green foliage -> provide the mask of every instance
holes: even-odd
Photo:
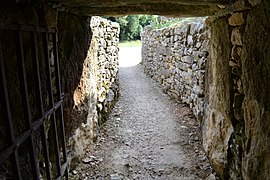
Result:
[[[103,17],[117,22],[118,22],[120,26],[120,41],[126,41],[139,40],[140,38],[140,34],[143,30],[144,27],[151,24],[153,20],[153,18],[157,18],[155,16],[149,15],[126,15],[128,16],[118,17],[113,18],[111,17]]]
[[[140,38],[140,34],[145,26],[150,26],[154,29],[158,29],[162,28],[175,26],[180,24],[198,20],[199,19],[204,19],[202,18],[168,18],[163,16],[155,15],[126,15],[128,16],[118,17],[105,17],[105,18],[118,22],[120,26],[120,41],[126,41],[139,40]]]
[[[120,26],[120,41],[125,41],[136,40],[140,39],[140,32],[143,30],[144,24],[142,24],[140,20],[142,15],[127,15],[129,16],[125,16],[116,18],[116,22],[118,22]]]

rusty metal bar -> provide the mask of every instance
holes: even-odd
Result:
[[[33,129],[25,131],[19,135],[19,136],[15,138],[14,143],[13,141],[12,145],[11,145],[0,152],[0,162],[2,162],[6,160],[8,156],[10,156],[13,152],[14,151],[24,142],[28,139],[32,132],[38,129],[44,122],[44,121],[48,119],[48,117],[52,115],[56,110],[57,109],[61,106],[62,102],[63,101],[60,101],[56,103],[54,107],[44,113],[44,116],[39,119],[33,123]]]
[[[4,106],[3,105],[4,111],[3,111],[5,122],[4,120],[7,131],[7,136],[8,140],[11,145],[15,145],[15,139],[13,126],[11,113],[10,108],[9,99],[8,95],[7,84],[6,80],[4,63],[2,47],[1,40],[0,41],[0,72],[1,70],[0,77],[0,92],[1,102]],[[13,172],[14,179],[22,180],[20,169],[18,156],[17,147],[13,149],[15,150],[9,151],[12,153],[11,156],[11,160]],[[0,154],[0,163],[1,163],[6,160],[9,156],[4,156],[1,151]]]
[[[40,131],[43,150],[43,154],[45,163],[46,177],[48,180],[52,180],[51,163],[55,163],[57,170],[56,180],[64,177],[68,180],[68,165],[66,147],[64,125],[62,99],[59,67],[56,29],[51,29],[40,27],[36,27],[15,25],[7,26],[0,23],[0,30],[7,31],[13,31],[16,36],[17,63],[19,72],[20,87],[22,95],[24,115],[26,120],[27,129],[15,137],[14,133],[12,117],[11,115],[5,71],[2,46],[0,40],[0,99],[4,109],[3,110],[5,127],[9,143],[6,148],[0,150],[0,163],[5,162],[10,156],[12,165],[13,177],[15,179],[22,180],[18,152],[17,150],[25,141],[30,140],[30,146],[29,146],[32,169],[33,177],[35,179],[40,179],[39,165],[38,165],[36,156],[33,136],[35,131]],[[30,37],[33,67],[34,69],[36,90],[37,104],[39,118],[32,122],[30,108],[25,65],[23,41],[22,40],[22,32],[30,33]],[[47,89],[49,96],[49,108],[44,112],[42,92],[38,50],[37,43],[37,32],[41,33],[44,51],[45,65],[45,69],[47,80]],[[50,162],[50,156],[49,154],[45,123],[49,118],[52,125],[54,154],[55,156],[55,161]],[[53,45],[54,65],[55,71],[53,74],[51,70],[48,45],[49,47],[48,37],[48,33],[52,33],[53,41]],[[52,75],[55,75],[57,93],[55,98],[53,92]],[[62,165],[60,158],[60,149],[63,156]],[[61,141],[61,150],[59,147]],[[58,126],[60,126],[58,131]]]
[[[43,42],[45,58],[46,70],[47,79],[49,96],[49,101],[50,107],[53,107],[54,105],[53,89],[52,84],[51,75],[51,71],[49,55],[48,42],[48,33],[43,33]],[[55,153],[54,151],[56,162],[57,172],[59,176],[61,173],[61,167],[60,156],[58,138],[58,134],[57,130],[56,117],[54,112],[53,115],[51,119],[53,127],[53,134],[55,146]]]
[[[19,30],[17,33],[17,61],[19,70],[20,88],[21,86],[22,96],[23,102],[24,116],[25,117],[28,130],[33,130],[32,127],[31,116],[29,102],[28,91],[26,73],[25,66],[24,53],[21,30],[20,32]],[[31,144],[30,150],[30,154],[32,167],[34,171],[34,175],[33,173],[35,179],[38,179],[40,176],[39,168],[36,156],[34,142],[33,136],[33,132],[31,132],[30,137],[30,146]]]
[[[50,109],[44,113],[43,117],[42,117],[33,123],[33,129],[35,130],[39,128],[42,124],[46,120],[61,106],[63,101],[61,100],[55,103],[53,108]]]
[[[58,100],[62,100],[61,83],[60,74],[59,65],[58,54],[57,37],[57,33],[54,33],[53,36],[53,48],[54,60],[55,68],[56,80],[57,92],[57,96]],[[64,122],[63,111],[63,107],[61,104],[60,111],[60,123],[61,137],[62,144],[63,158],[64,162],[67,162],[67,155],[66,146],[65,137]],[[66,179],[68,179],[68,167],[66,167],[65,172]]]
[[[61,167],[61,173],[58,177],[54,178],[57,180],[61,180],[64,175],[65,175],[66,178],[67,180],[68,178],[69,177],[64,174],[66,174],[66,172],[68,168],[68,162],[65,162]]]
[[[41,83],[40,76],[39,63],[37,45],[37,41],[36,32],[32,32],[31,35],[31,39],[33,55],[33,68],[35,68],[35,75],[36,73],[35,79],[35,83],[38,90],[36,91],[36,95],[38,99],[38,107],[39,115],[40,117],[44,117],[44,111],[42,97]],[[46,134],[44,122],[45,118],[43,118],[40,122],[38,121],[34,122],[37,123],[37,127],[35,128],[39,128],[39,124],[41,125],[40,130],[42,142],[43,150],[43,154],[45,161],[46,176],[48,180],[52,179],[51,178],[50,164],[48,146],[46,136]]]

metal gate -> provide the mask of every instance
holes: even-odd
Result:
[[[0,35],[0,105],[1,109],[0,116],[0,133],[2,133],[0,138],[1,142],[0,151],[0,179],[50,179],[68,179],[68,166],[66,150],[63,114],[63,95],[61,92],[61,88],[59,67],[57,41],[57,30],[39,27],[25,26],[12,26],[0,25],[0,33],[5,36],[5,34],[14,36],[14,56],[17,62],[11,66],[17,69],[19,83],[14,87],[18,86],[21,103],[18,108],[22,113],[21,123],[16,122],[12,109],[16,110],[13,106],[11,99],[11,95],[18,93],[8,88],[10,83],[7,77],[7,69],[10,65],[8,61],[6,51],[2,50],[8,48],[3,42]],[[30,54],[32,71],[29,76],[28,70],[29,62],[24,58]],[[32,107],[32,99],[35,99],[36,105]],[[14,127],[19,124],[23,124],[23,128]],[[47,85],[41,86],[45,79]],[[34,90],[29,87],[32,82]],[[41,71],[45,73],[41,79]],[[34,116],[32,108],[36,110]],[[30,172],[25,173],[25,169]],[[25,40],[29,41],[26,45]],[[40,64],[44,64],[43,68]]]

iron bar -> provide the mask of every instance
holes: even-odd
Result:
[[[26,118],[26,122],[28,130],[31,130],[32,130],[31,115],[30,110],[28,93],[27,80],[25,68],[24,50],[23,48],[22,35],[21,31],[18,31],[17,34],[17,60],[19,71],[20,87],[21,87],[23,103],[24,115],[25,120]],[[35,150],[33,135],[33,132],[31,131],[30,136],[30,146],[31,146],[30,150],[30,154],[32,167],[34,171],[34,175],[33,173],[35,179],[39,179],[40,175],[39,168],[37,161]]]
[[[38,98],[38,107],[39,115],[40,117],[44,117],[44,111],[42,97],[41,82],[40,78],[39,61],[38,56],[37,41],[36,32],[32,32],[31,34],[31,38],[33,55],[33,68],[34,66],[36,76],[35,77],[35,81],[36,87],[39,89],[36,91],[36,95]],[[34,122],[33,127],[35,129],[39,128],[39,126],[41,126],[40,129],[42,144],[43,148],[43,154],[45,161],[46,176],[48,180],[52,179],[51,178],[50,164],[49,157],[48,145],[46,137],[45,125],[44,124],[45,118],[41,118],[41,120],[38,120]],[[36,123],[36,128],[35,126]]]
[[[56,78],[57,92],[57,96],[58,100],[62,100],[61,83],[59,65],[58,52],[57,39],[57,35],[55,32],[53,35],[53,50],[54,58],[55,70]],[[65,137],[64,122],[63,111],[63,107],[61,103],[60,111],[60,115],[61,137],[60,137],[62,142],[62,146],[63,156],[64,162],[67,162],[67,155],[66,146]],[[68,168],[66,168],[66,179],[68,179]]]
[[[50,109],[43,114],[43,117],[42,117],[33,123],[33,130],[35,130],[39,128],[44,122],[46,120],[61,106],[62,102],[62,101],[63,100],[59,101],[56,103],[55,103],[54,107]]]
[[[57,180],[61,180],[64,175],[65,175],[68,168],[68,162],[65,162],[61,167],[61,173],[58,177],[54,178]],[[68,178],[67,175],[66,178]]]
[[[53,89],[52,84],[51,75],[51,71],[49,55],[48,42],[48,33],[44,33],[43,36],[44,51],[45,57],[46,73],[48,86],[49,98],[49,103],[52,108],[54,105]],[[58,175],[60,175],[61,171],[61,166],[59,149],[58,136],[56,121],[55,113],[54,112],[51,120],[53,125],[53,133],[55,146],[54,151],[55,149],[55,155],[57,171]]]
[[[3,117],[7,131],[7,137],[11,145],[14,145],[15,141],[14,131],[13,126],[11,113],[10,108],[8,93],[7,86],[5,71],[3,55],[1,40],[0,42],[0,71],[1,69],[0,78],[1,78],[0,85],[0,91],[1,103],[3,104],[4,112],[3,110],[4,117]],[[13,175],[15,179],[22,180],[21,175],[19,163],[18,156],[17,148],[13,149],[15,150],[10,150],[12,167],[13,171]],[[6,156],[2,157],[2,153],[0,153],[0,163],[1,163],[6,160],[9,156]]]
[[[2,46],[0,40],[0,95],[1,105],[3,105],[4,123],[9,143],[5,149],[1,149],[0,154],[0,163],[7,161],[10,156],[11,160],[11,165],[14,179],[22,180],[19,160],[18,149],[26,141],[30,140],[30,146],[27,147],[30,153],[31,162],[34,179],[40,179],[39,165],[38,165],[35,151],[34,138],[34,132],[40,131],[45,164],[46,176],[48,180],[52,180],[51,163],[55,163],[57,170],[56,178],[60,179],[65,176],[68,180],[68,166],[65,137],[63,113],[63,96],[61,92],[61,87],[59,65],[57,43],[57,36],[56,29],[51,29],[42,27],[38,27],[14,25],[7,25],[0,24],[0,30],[7,31],[14,31],[16,34],[17,65],[18,65],[20,85],[22,96],[24,116],[26,120],[27,129],[15,137],[9,101],[9,96],[7,86],[7,82],[4,63]],[[32,60],[35,78],[35,91],[37,99],[38,118],[32,121],[28,96],[27,78],[26,74],[23,43],[22,38],[22,32],[26,33],[30,33],[31,50],[32,54]],[[45,69],[47,80],[47,89],[49,96],[49,107],[45,110],[43,106],[43,101],[40,70],[38,49],[37,44],[37,34],[41,33],[44,52],[45,64]],[[50,163],[49,145],[47,139],[45,123],[50,120],[52,125],[51,129],[53,133],[53,144],[55,159],[56,160]],[[55,73],[52,73],[50,64],[49,51],[48,33],[51,33],[53,38],[53,49]],[[52,79],[52,75],[55,75],[57,94],[54,100]],[[60,156],[60,152],[63,153],[63,164],[61,163]],[[59,147],[59,139],[61,143],[61,150]],[[58,130],[59,132],[59,138],[58,135]]]
[[[14,141],[11,145],[0,152],[0,162],[2,162],[6,160],[8,156],[10,156],[13,152],[15,150],[24,142],[28,139],[32,132],[38,129],[44,122],[44,121],[48,119],[48,117],[52,115],[56,110],[57,109],[61,106],[62,102],[63,101],[60,101],[56,103],[54,108],[52,108],[44,113],[44,116],[39,119],[33,123],[33,129],[28,130],[23,132],[17,137],[16,137]]]

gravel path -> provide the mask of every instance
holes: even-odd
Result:
[[[120,52],[120,87],[120,97],[109,119],[102,127],[100,138],[95,146],[91,146],[81,164],[72,171],[71,179],[106,179],[110,180],[133,179],[146,180],[150,179],[165,180],[186,180],[215,179],[211,173],[212,170],[204,153],[201,148],[201,141],[197,124],[190,110],[185,105],[170,99],[167,95],[163,93],[155,82],[143,73],[143,66],[137,65],[139,49],[123,48]]]

